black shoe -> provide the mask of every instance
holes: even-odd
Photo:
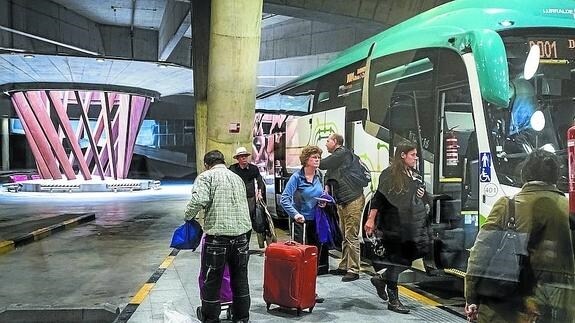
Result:
[[[389,297],[388,307],[388,311],[389,310],[402,314],[407,314],[411,311],[401,303],[398,296],[398,290],[394,290],[387,288],[387,293]]]
[[[324,303],[325,299],[321,297],[320,297],[316,294],[315,298],[315,302],[318,303]]]
[[[388,310],[389,310],[402,314],[407,314],[411,311],[406,307],[398,300],[395,302],[391,302],[391,300],[388,304]]]
[[[386,284],[385,280],[380,277],[382,276],[377,275],[375,276],[374,276],[370,279],[371,283],[375,286],[377,293],[377,294],[382,300],[386,301],[388,300],[388,296],[386,290]]]
[[[341,281],[344,282],[349,282],[354,281],[358,279],[359,279],[359,274],[350,272],[348,272],[342,277]]]
[[[347,274],[347,270],[341,269],[332,269],[334,270],[329,270],[329,274],[333,275],[342,276],[346,275]]]

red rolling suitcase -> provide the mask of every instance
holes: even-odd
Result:
[[[263,297],[269,311],[271,304],[273,304],[288,308],[296,308],[298,317],[303,309],[309,309],[310,314],[315,306],[317,269],[317,260],[318,250],[316,246],[306,245],[301,244],[294,241],[289,241],[284,243],[273,243],[268,246],[265,251]]]

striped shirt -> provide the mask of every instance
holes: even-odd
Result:
[[[209,235],[236,236],[243,234],[251,230],[251,223],[246,196],[245,186],[243,180],[237,175],[226,168],[224,164],[217,164],[210,169],[198,175],[194,184],[192,191],[191,198],[186,207],[185,215],[186,221],[196,217],[201,209],[205,209],[204,232]]]

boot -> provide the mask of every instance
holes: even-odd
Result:
[[[375,286],[377,293],[377,294],[382,300],[386,301],[388,300],[388,296],[386,290],[386,281],[379,275],[374,275],[370,280],[373,285]]]
[[[395,312],[402,314],[407,314],[411,311],[401,303],[399,299],[398,293],[398,289],[390,289],[388,285],[387,289],[387,293],[389,298],[388,305],[388,309]]]

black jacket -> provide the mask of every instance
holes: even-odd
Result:
[[[254,180],[256,181],[258,189],[261,191],[263,198],[266,194],[265,184],[257,166],[252,164],[248,164],[246,168],[242,169],[239,165],[239,163],[236,163],[229,166],[230,170],[242,178],[246,187],[246,197],[251,198],[255,197],[256,193],[254,184]]]
[[[346,204],[355,200],[363,194],[363,187],[356,187],[350,184],[342,175],[342,171],[352,163],[353,155],[351,151],[344,147],[338,147],[331,155],[321,160],[319,169],[327,170],[325,177],[325,183],[331,187],[332,187],[332,192],[337,204]]]
[[[422,183],[408,177],[408,185],[407,190],[401,192],[397,192],[391,189],[391,170],[389,166],[380,175],[378,188],[372,200],[371,209],[377,209],[378,213],[376,227],[382,231],[382,237],[388,258],[393,262],[405,265],[410,265],[413,260],[420,258],[429,252],[431,239],[430,232],[430,225],[426,207],[424,201],[425,198],[418,198],[416,194],[418,188]]]

